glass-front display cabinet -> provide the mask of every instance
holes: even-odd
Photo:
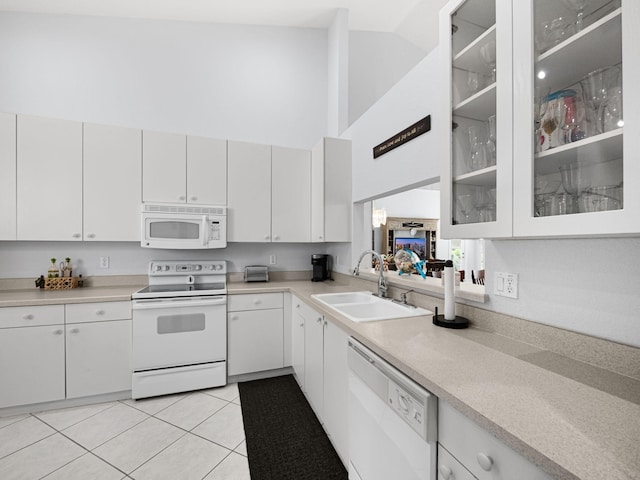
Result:
[[[513,0],[514,153],[513,172],[513,234],[520,237],[631,234],[640,232],[640,18],[640,0]]]
[[[448,95],[442,118],[447,124],[449,152],[441,167],[441,238],[507,237],[512,235],[512,104],[512,0],[451,0],[440,12],[440,26],[441,76],[444,80],[443,89]]]

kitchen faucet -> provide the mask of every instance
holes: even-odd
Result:
[[[366,255],[370,254],[376,257],[379,263],[378,293],[378,297],[385,298],[388,289],[385,278],[383,273],[384,269],[384,262],[380,254],[373,250],[365,250],[361,255],[359,259],[353,272],[354,277],[359,275],[360,264],[362,260]]]

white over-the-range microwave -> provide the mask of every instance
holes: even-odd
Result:
[[[142,208],[142,219],[141,246],[148,248],[179,249],[213,249],[226,247],[227,241],[226,206],[191,205],[159,204],[143,203]]]

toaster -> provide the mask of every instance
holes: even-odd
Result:
[[[254,265],[252,266],[246,266],[244,274],[244,282],[268,282],[269,278],[268,267],[266,266]]]

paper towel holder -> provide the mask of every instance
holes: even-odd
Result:
[[[446,320],[443,315],[438,315],[438,309],[439,308],[435,307],[435,312],[433,316],[433,324],[441,327],[455,329],[463,329],[469,327],[469,321],[467,318],[456,315],[453,320]]]

